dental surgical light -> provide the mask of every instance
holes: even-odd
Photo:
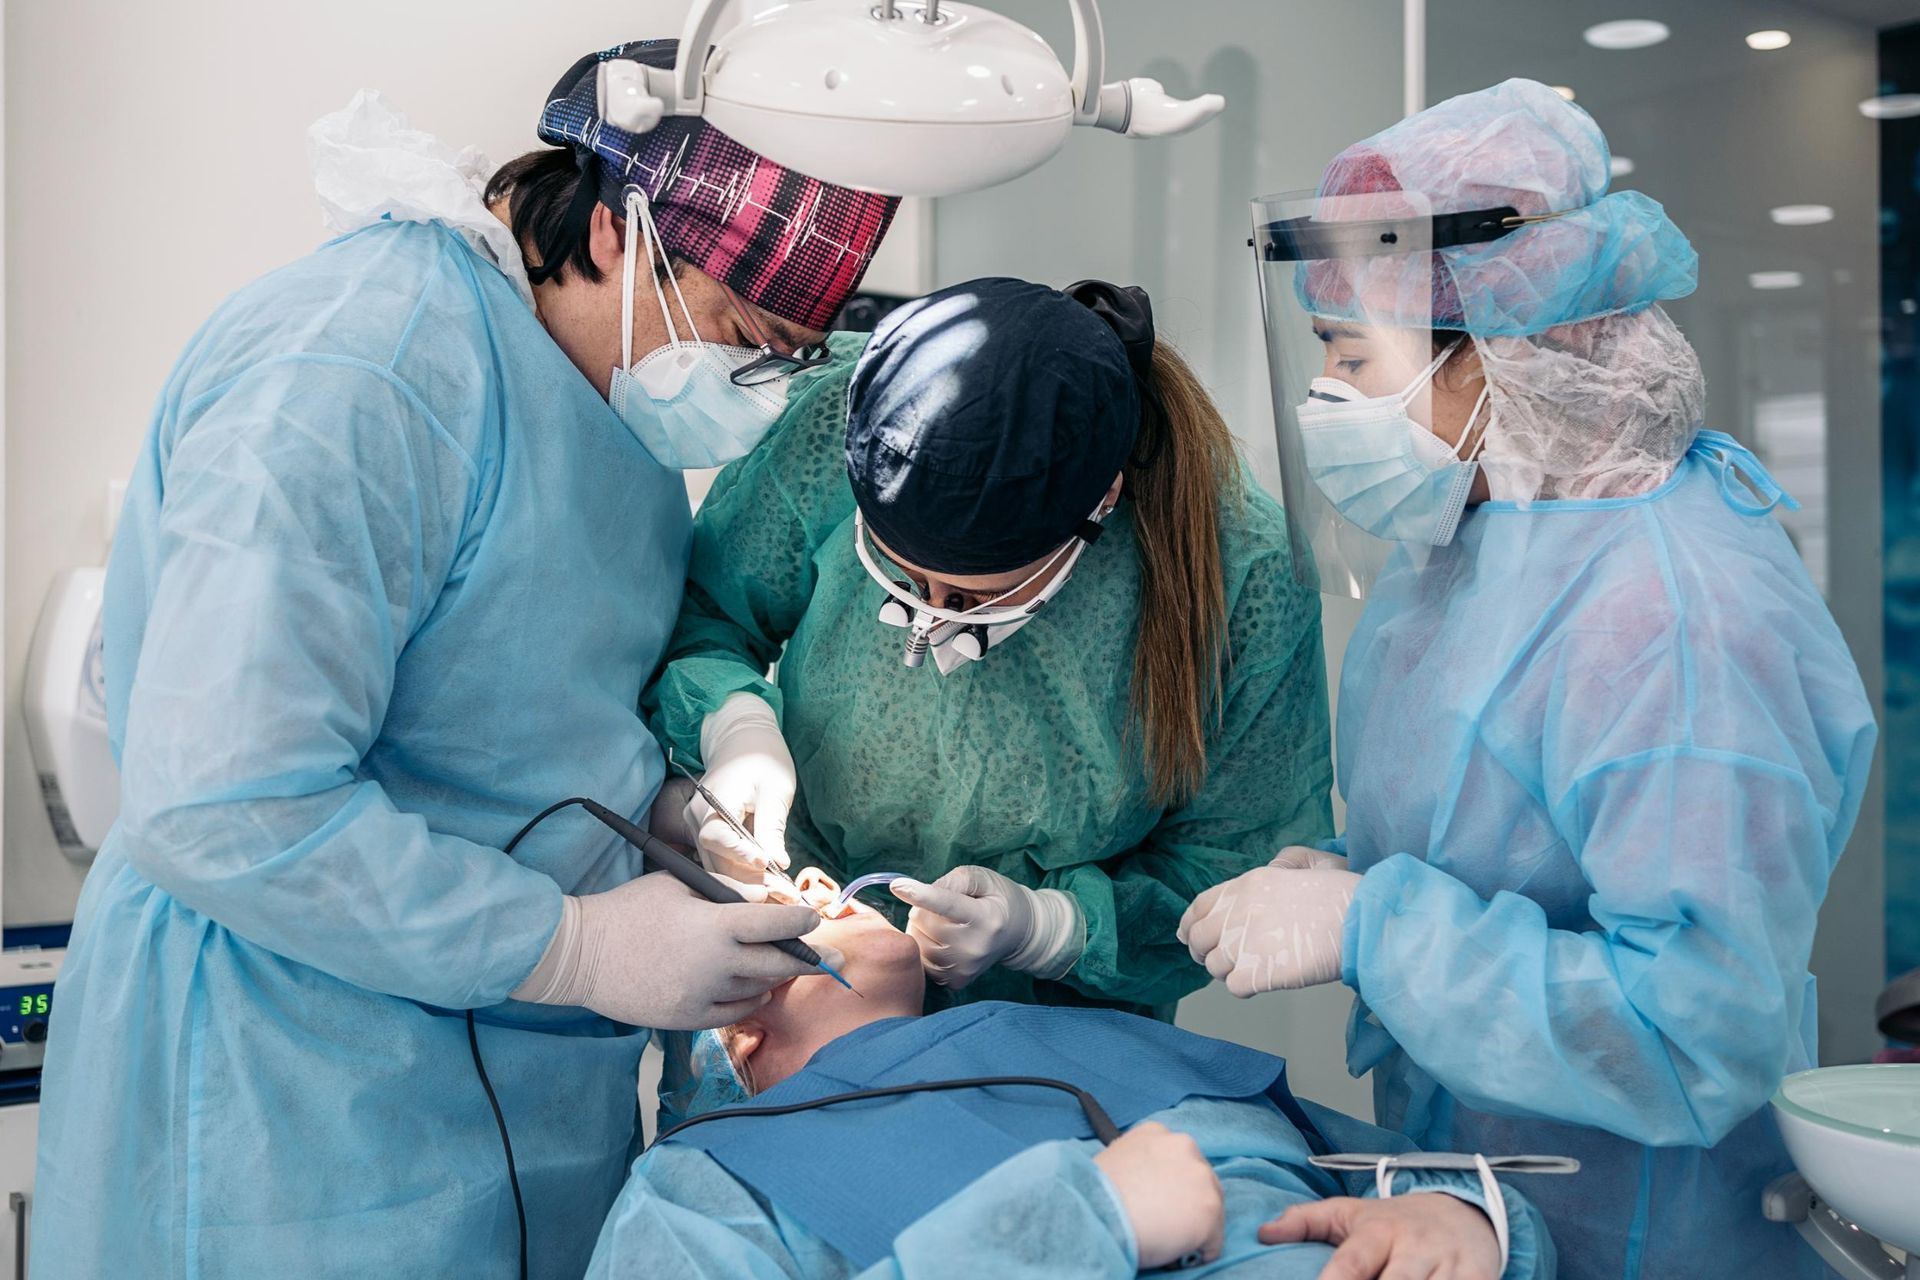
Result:
[[[1097,0],[1068,0],[1074,27],[1074,68],[1068,73],[1050,46],[1029,28],[989,9],[945,0],[811,0],[782,4],[718,32],[726,0],[698,0],[690,12],[673,69],[654,69],[626,59],[608,60],[597,71],[601,119],[628,132],[645,132],[667,114],[700,116],[747,147],[821,181],[885,194],[935,197],[988,187],[1025,174],[1055,154],[1075,125],[1093,126],[1137,138],[1173,135],[1194,128],[1222,110],[1224,99],[1215,93],[1180,101],[1146,77],[1103,83],[1104,40]]]

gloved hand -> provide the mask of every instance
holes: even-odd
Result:
[[[1349,871],[1330,867],[1308,869],[1268,866],[1255,869],[1202,893],[1184,913],[1176,935],[1213,977],[1224,979],[1231,994],[1244,998],[1263,991],[1302,988],[1338,980],[1341,974],[1341,947],[1345,916],[1362,877]]]
[[[734,904],[711,903],[665,872],[654,872],[599,894],[563,898],[563,918],[541,961],[512,997],[543,1004],[581,1006],[619,1022],[661,1029],[705,1029],[734,1023],[765,1003],[772,989],[790,979],[818,971],[764,943],[806,935],[822,923],[812,908],[752,901]],[[837,967],[842,957],[834,948],[818,946],[824,962]],[[735,885],[747,897],[765,899],[764,887]]]
[[[652,835],[681,850],[696,849],[698,842],[698,830],[687,811],[692,801],[697,799],[697,792],[689,779],[674,774],[663,781],[650,812],[647,828]]]
[[[906,930],[920,946],[923,966],[932,981],[956,990],[966,986],[995,963],[1046,979],[1057,979],[1069,971],[1085,946],[1085,917],[1076,899],[1058,889],[1032,890],[987,867],[967,865],[953,869],[931,885],[900,879],[889,885],[895,896],[912,906]]]
[[[707,769],[701,781],[714,796],[752,831],[755,841],[776,867],[784,871],[791,863],[784,842],[787,819],[797,788],[795,767],[782,736],[776,716],[765,701],[749,693],[731,694],[719,709],[706,717],[701,727],[701,755]],[[687,818],[698,832],[698,848],[708,870],[750,883],[760,883],[768,864],[697,793],[687,804]]]
[[[1268,865],[1272,867],[1299,870],[1328,868],[1342,870],[1348,869],[1348,859],[1343,855],[1323,851],[1307,846],[1291,846],[1282,850]]]

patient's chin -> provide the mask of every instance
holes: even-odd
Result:
[[[810,944],[833,947],[845,957],[839,970],[860,994],[856,996],[823,973],[799,977],[775,992],[774,1001],[783,1017],[803,1016],[835,1023],[858,1022],[919,1012],[925,986],[917,944],[878,913],[864,906],[857,913],[824,922],[805,938]]]

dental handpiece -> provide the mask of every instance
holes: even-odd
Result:
[[[644,854],[647,860],[670,874],[706,899],[716,903],[743,903],[747,901],[736,889],[714,876],[696,862],[627,819],[595,801],[583,799],[581,803],[587,811]],[[799,938],[783,938],[769,944],[781,952],[827,974],[856,995],[860,994],[845,977],[823,962],[815,950]]]

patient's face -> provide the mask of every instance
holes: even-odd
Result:
[[[774,990],[768,1003],[733,1028],[731,1042],[736,1060],[742,1063],[754,1093],[772,1087],[801,1068],[814,1053],[840,1035],[882,1019],[921,1014],[925,983],[918,945],[874,909],[856,903],[841,917],[825,921],[807,939],[840,949],[846,960],[839,970],[860,994],[855,995],[826,975],[799,977]]]

